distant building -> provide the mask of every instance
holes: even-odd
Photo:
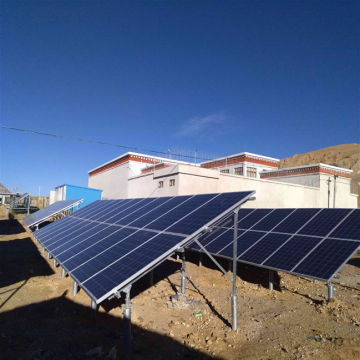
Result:
[[[88,205],[93,202],[102,199],[102,192],[104,191],[98,189],[86,187],[77,186],[65,184],[55,188],[55,192],[54,199],[55,201],[72,200],[83,199],[81,207]]]
[[[11,193],[1,182],[0,185],[0,204],[7,204],[11,202],[16,194]]]
[[[352,193],[350,183],[350,177],[352,170],[321,164],[283,169],[278,169],[279,159],[272,158],[245,152],[197,164],[190,163],[129,152],[90,171],[88,185],[103,190],[103,199],[116,199],[186,195],[251,190],[256,190],[256,201],[245,204],[246,207],[269,208],[290,208],[294,207],[305,208],[324,208],[333,206],[334,191],[333,182],[328,187],[328,180],[336,180],[336,199],[335,207],[348,208],[357,208],[357,195]],[[330,198],[328,193],[330,188]]]

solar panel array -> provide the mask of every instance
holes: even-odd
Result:
[[[37,224],[55,215],[60,212],[68,209],[71,208],[81,201],[81,199],[76,199],[78,200],[70,200],[58,201],[46,207],[45,208],[35,212],[22,219],[24,223],[28,228]]]
[[[11,208],[12,207],[28,196],[30,195],[29,193],[25,193],[19,197],[17,197],[11,202],[10,203],[7,207],[7,209]]]
[[[320,280],[329,281],[333,276],[351,257],[360,246],[360,209],[241,209],[239,213],[238,228],[238,250],[237,255],[238,261],[270,269],[279,270]],[[204,235],[199,240],[206,249],[212,254],[232,259],[233,255],[233,226],[228,226],[209,236]],[[200,247],[192,243],[191,248],[201,252]]]
[[[241,192],[187,196],[97,201],[62,219],[35,232],[34,236],[40,241],[47,250],[80,285],[88,294],[94,300],[98,303],[112,295],[115,291],[119,291],[167,258],[177,249],[185,244],[202,231],[203,227],[213,223],[223,217],[249,198],[254,192]]]

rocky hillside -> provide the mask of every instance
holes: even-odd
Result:
[[[301,154],[297,154],[292,157],[285,158],[280,161],[280,168],[307,165],[318,163],[323,163],[353,170],[352,179],[360,182],[360,144],[343,144]]]

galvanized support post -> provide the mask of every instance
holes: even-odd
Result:
[[[94,314],[96,314],[98,309],[98,306],[96,302],[97,301],[91,300],[91,308],[94,312]]]
[[[238,226],[238,214],[239,208],[235,210],[234,211],[234,231],[233,252],[233,274],[231,302],[232,312],[232,331],[236,331],[238,327],[237,305],[236,280],[237,270],[237,248]]]
[[[74,279],[73,284],[73,296],[76,296],[78,292],[78,288],[79,288],[77,283]]]
[[[126,295],[125,304],[122,308],[123,310],[123,358],[124,360],[128,360],[130,359],[131,349],[131,308],[132,308],[130,304],[130,294],[131,286],[125,291]]]
[[[201,267],[202,267],[202,258],[203,254],[201,253],[199,253],[199,261],[198,266]]]
[[[47,259],[51,259],[51,255],[48,251],[47,254]]]
[[[45,251],[45,247],[43,245],[42,249],[43,253]]]
[[[185,266],[185,249],[182,254],[182,266],[181,283],[181,293],[184,294],[185,294],[186,283]]]
[[[53,267],[57,267],[58,264],[55,258],[53,260]]]
[[[67,274],[65,269],[63,268],[62,267],[61,275],[62,277],[66,277]]]
[[[328,300],[329,300],[334,297],[334,290],[333,285],[331,279],[328,283]]]
[[[150,286],[153,286],[154,282],[153,271],[152,269],[150,272]]]
[[[179,255],[180,254],[176,253],[176,258],[177,262],[179,259]]]
[[[313,283],[317,283],[317,280],[315,279],[313,279]]]
[[[273,270],[269,270],[269,290],[272,291],[273,291],[274,276],[274,272]]]

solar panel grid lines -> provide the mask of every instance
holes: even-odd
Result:
[[[83,263],[81,266],[82,266],[90,261],[94,260],[97,257],[101,255],[106,251],[108,251],[110,250],[121,242],[122,242],[128,238],[120,240],[118,243],[117,243],[109,247],[105,250],[97,254],[97,255]],[[193,198],[193,197],[194,196],[190,197],[162,215],[160,217],[164,216],[180,206],[185,203],[189,200]],[[143,231],[147,230],[145,226],[136,231],[140,231],[143,230]],[[156,218],[155,220],[151,221],[148,225],[157,220]],[[78,268],[71,270],[74,271],[79,268],[77,267]],[[165,230],[160,233],[160,234],[164,232],[166,229]],[[183,217],[185,217],[189,215],[189,214],[185,216]],[[121,260],[122,258],[118,259]],[[150,241],[152,239],[151,237]],[[182,219],[178,220],[179,221]],[[157,235],[159,235],[158,233]]]
[[[263,217],[254,224],[248,229],[244,229],[245,231],[240,237],[244,235],[248,231],[249,231],[261,221],[274,211],[276,209],[273,209],[270,211]],[[219,251],[221,252],[227,247],[231,245],[233,242],[233,241],[227,245],[222,249]],[[256,243],[252,245],[249,249],[256,244]],[[260,238],[258,241],[259,241],[262,239]],[[241,253],[240,257],[242,255]],[[238,240],[239,242],[239,237]],[[251,214],[253,214],[252,212]],[[264,235],[265,237],[265,234]]]
[[[191,200],[196,196],[186,196],[177,198],[171,197],[164,200],[159,198],[143,199],[136,199],[120,210],[127,208],[123,213],[110,219],[114,213],[107,210],[100,214],[95,216],[88,220],[85,212],[79,217],[73,216],[69,219],[60,220],[62,224],[56,226],[56,234],[51,235],[46,234],[48,250],[70,275],[79,282],[87,293],[95,294],[92,299],[98,303],[104,298],[112,295],[111,291],[115,288],[119,290],[122,284],[129,283],[149,269],[164,261],[171,253],[188,242],[194,237],[199,236],[205,227],[223,219],[227,213],[247,199],[254,192],[245,192],[240,195],[236,193],[196,195],[197,199]],[[174,225],[179,223],[186,218],[188,223],[184,223],[186,230],[180,234]],[[96,211],[91,214],[86,214],[89,219]],[[198,222],[193,233],[194,222]],[[101,284],[102,288],[93,288]],[[67,227],[67,231],[59,229]],[[85,233],[91,226],[92,230]],[[88,236],[95,232],[95,236]],[[105,220],[100,223],[96,220]],[[118,208],[117,204],[113,209]],[[96,229],[100,230],[97,234]]]
[[[304,224],[293,234],[288,234],[291,235],[289,239],[272,253],[269,257],[264,260],[262,264],[264,263],[279,250],[284,246],[285,246],[287,242],[288,242],[295,236],[309,223],[324,209],[321,209],[317,212]],[[295,209],[295,211],[291,213],[288,217],[281,222],[273,229],[272,230],[276,229],[282,223],[293,214],[297,212],[296,211],[299,209]]]
[[[305,227],[303,227],[299,234],[307,235],[311,235],[326,236],[334,228],[333,224],[339,222],[347,214],[352,210],[350,209],[324,209],[318,213],[314,220],[309,222]]]
[[[87,227],[85,226],[90,226],[89,222],[90,223],[94,223],[99,225],[100,224],[105,224],[99,221],[91,220],[93,216],[89,217],[91,218],[81,220],[85,221],[84,226],[83,225],[80,229]],[[68,236],[73,233],[78,231],[79,229],[74,230],[74,232],[68,233],[68,231],[72,228],[76,226],[76,223],[74,226],[65,230],[64,229],[65,236]],[[121,202],[122,206],[117,208],[118,209],[125,205],[127,205],[123,203],[125,202]],[[58,238],[57,242],[62,240],[65,237],[63,237],[59,239]],[[109,220],[116,215],[113,215],[113,216],[107,219],[108,220]],[[110,223],[107,225],[111,226],[115,225]],[[85,232],[90,231],[88,230],[84,232],[87,233]],[[112,205],[111,209],[113,207]],[[76,216],[75,218],[77,219]]]
[[[77,254],[68,259],[69,260],[75,256],[76,256],[82,252],[87,250],[91,247],[95,246],[96,245],[105,239],[106,238],[101,238],[101,239],[88,247],[85,248]],[[81,243],[82,243],[98,234],[100,232],[98,232],[84,239],[79,243],[74,244],[73,246],[67,249],[67,251],[72,249],[73,247],[77,246]],[[164,204],[165,203],[163,203],[154,208],[156,209]],[[140,230],[142,230],[139,228],[133,228],[139,231]],[[112,246],[116,246],[118,243],[117,243]],[[110,223],[108,227],[112,226]],[[105,230],[106,229],[102,229],[101,232]],[[144,216],[148,213],[146,213],[142,216]],[[122,239],[123,240],[119,241],[120,244],[120,242],[125,239]],[[171,197],[169,200],[170,200],[173,198]],[[167,202],[166,200],[165,204]],[[88,260],[89,261],[92,259]],[[128,229],[128,226],[127,227]]]
[[[310,276],[316,279],[324,281],[330,281],[332,278],[341,268],[358,250],[358,243],[346,240],[342,241],[327,238],[316,246],[308,257],[303,261],[294,269],[293,273],[300,275],[306,273],[308,277]]]
[[[72,222],[72,224],[70,224],[75,226],[67,227],[64,231],[63,228],[64,223],[65,222],[61,223],[58,221],[50,225],[54,225],[50,228],[50,231],[45,235],[46,241],[44,238],[43,234],[41,234],[41,238],[43,239],[43,243],[47,242],[51,239],[56,235],[57,236],[62,233],[67,232],[73,227],[78,225],[77,221],[78,217],[74,216],[70,216],[73,214],[68,215],[63,221],[68,220],[68,222]],[[103,203],[101,207],[97,206],[98,207],[91,207],[90,211],[85,212],[89,215],[96,211],[102,210],[100,212],[106,211],[101,209],[103,209]],[[59,228],[60,232],[57,231],[56,229]],[[52,238],[48,236],[53,235]],[[57,227],[55,226],[57,223]]]
[[[334,238],[338,238],[353,239],[360,240],[360,213],[358,212],[353,212],[338,228],[333,230],[333,231],[329,236],[329,237]],[[341,233],[344,236],[340,236]]]
[[[46,220],[50,218],[56,214],[66,210],[70,209],[78,204],[82,202],[82,199],[76,199],[70,200],[59,201],[42,209],[23,218],[22,220],[27,227],[29,228]]]
[[[297,210],[295,209],[291,209],[285,208],[283,209],[276,209],[267,216],[264,218],[254,226],[253,225],[252,230],[259,230],[269,232],[273,230],[274,228],[280,224],[286,219],[293,213]]]
[[[321,240],[317,246],[316,246],[303,258],[291,269],[291,272],[295,272],[294,271],[309,255],[311,255],[312,252],[316,250],[316,248],[322,244],[329,234],[330,234],[343,222],[344,222],[347,217],[355,210],[353,208],[335,227],[333,227],[327,236],[325,236],[323,240]]]

